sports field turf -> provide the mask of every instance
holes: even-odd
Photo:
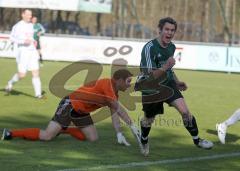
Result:
[[[150,155],[146,157],[141,156],[138,146],[129,129],[123,125],[124,133],[131,146],[125,147],[117,144],[115,133],[109,118],[96,124],[100,139],[96,142],[92,143],[86,142],[81,142],[67,135],[61,135],[52,141],[48,142],[34,141],[27,141],[20,139],[16,139],[9,141],[0,141],[0,170],[5,171],[32,171],[82,170],[86,169],[99,170],[136,170],[140,171],[151,170],[239,170],[240,166],[240,124],[236,124],[228,129],[227,139],[225,145],[221,145],[218,140],[215,128],[215,124],[228,118],[236,109],[240,107],[240,75],[224,73],[181,70],[175,70],[180,80],[184,80],[188,85],[189,89],[183,93],[187,103],[190,109],[197,119],[200,133],[200,137],[213,141],[215,145],[213,149],[209,150],[200,149],[194,146],[191,138],[183,126],[179,114],[173,109],[165,105],[165,114],[157,118],[153,126],[150,136]],[[6,95],[3,90],[8,80],[16,70],[16,65],[14,59],[0,59],[0,129],[5,128],[11,129],[15,128],[36,127],[45,128],[47,124],[53,115],[60,99],[49,92],[49,83],[53,75],[71,63],[61,62],[45,62],[41,70],[41,79],[47,100],[38,100],[33,97],[33,91],[30,74],[23,80],[14,86],[14,90],[11,95]],[[82,84],[87,72],[85,71],[79,73],[74,76],[66,83],[65,88],[73,89]],[[138,102],[136,110],[131,109],[130,116],[137,122],[142,115],[141,106]],[[110,77],[110,66],[104,66],[103,76]],[[121,101],[126,102],[130,99],[127,97]]]

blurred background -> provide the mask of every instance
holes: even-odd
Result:
[[[124,38],[149,39],[157,35],[157,25],[160,18],[168,16],[175,18],[178,23],[178,30],[174,40],[181,41],[208,42],[234,44],[239,44],[240,26],[239,16],[240,14],[240,0],[234,0],[167,0],[108,0],[111,5],[111,9],[109,13],[100,13],[96,12],[80,11],[41,9],[33,9],[35,15],[37,15],[40,23],[42,23],[45,28],[47,33],[54,34],[82,35],[91,36],[103,36],[117,38],[119,37]],[[0,9],[0,33],[9,32],[11,28],[21,17],[21,8],[2,7]]]

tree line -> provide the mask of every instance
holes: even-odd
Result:
[[[240,12],[240,1],[236,0],[167,0],[113,0],[112,9],[112,13],[108,14],[102,13],[91,13],[79,11],[78,12],[68,11],[57,11],[41,9],[34,9],[34,14],[38,16],[40,22],[43,23],[46,28],[48,33],[61,34],[71,34],[88,35],[101,36],[118,37],[144,39],[148,39],[157,35],[157,25],[160,18],[169,16],[175,19],[178,23],[178,28],[175,40],[183,41],[210,42],[235,44],[239,44],[240,28],[239,16]],[[20,19],[21,9],[5,8],[0,8],[0,31],[10,31],[13,24],[15,24]]]

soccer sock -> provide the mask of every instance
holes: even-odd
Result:
[[[198,133],[198,129],[195,117],[193,115],[192,118],[187,119],[183,120],[185,128],[186,128],[191,135],[195,144],[198,144],[199,140]]]
[[[32,79],[32,83],[34,88],[35,94],[36,97],[41,95],[41,84],[40,77],[33,77]]]
[[[78,128],[68,128],[65,130],[61,130],[61,133],[65,134],[69,134],[77,139],[82,141],[85,140],[86,140],[86,138],[82,131]]]
[[[8,81],[9,82],[7,83],[11,85],[17,82],[18,80],[19,82],[19,77],[17,73],[15,73],[12,78]]]
[[[240,109],[239,109],[235,111],[231,117],[227,119],[224,123],[227,125],[225,126],[229,126],[234,124],[238,121],[240,120]]]
[[[148,136],[151,129],[151,127],[145,127],[141,126],[141,140],[142,144],[147,144],[148,142]]]
[[[141,122],[141,140],[142,144],[147,144],[148,142],[148,136],[151,129],[151,126],[147,127],[143,126]]]
[[[39,56],[40,57],[39,60],[41,64],[43,61],[42,56],[40,53]]]
[[[40,129],[38,128],[27,128],[25,129],[19,129],[11,130],[11,135],[13,138],[16,137],[22,138],[30,140],[39,140]]]

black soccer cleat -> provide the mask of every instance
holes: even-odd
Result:
[[[3,129],[1,140],[11,140],[12,138],[11,132],[5,128],[4,127],[4,131]]]

